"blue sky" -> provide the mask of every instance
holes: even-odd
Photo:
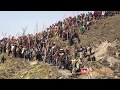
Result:
[[[2,38],[2,33],[7,33],[7,37],[9,35],[16,35],[18,33],[22,33],[22,27],[26,27],[27,26],[26,34],[31,33],[33,33],[33,35],[36,28],[36,23],[38,23],[38,30],[39,32],[43,29],[43,25],[45,29],[46,28],[52,24],[58,21],[59,20],[63,20],[63,18],[70,16],[77,15],[77,13],[85,12],[83,11],[73,11],[75,12],[71,11],[0,11],[0,38]]]

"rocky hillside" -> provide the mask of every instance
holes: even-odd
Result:
[[[120,78],[120,55],[119,57],[120,49],[120,15],[115,15],[117,16],[109,17],[106,19],[95,21],[92,23],[94,24],[90,26],[90,30],[86,31],[83,36],[79,34],[79,35],[81,42],[78,46],[83,45],[81,46],[86,46],[90,44],[92,47],[93,45],[93,50],[95,53],[95,54],[97,61],[86,61],[85,63],[85,67],[92,71],[85,75],[81,75],[77,76],[77,78],[86,79],[106,78],[106,79],[111,78]],[[59,70],[55,67],[47,64],[43,64],[42,62],[30,62],[18,59],[7,57],[7,58],[4,64],[0,63],[0,78],[5,78],[24,79],[58,79],[62,78],[64,79],[68,78],[72,78],[70,72],[66,70]],[[68,47],[67,42],[63,41],[60,39],[56,37],[54,38],[52,38],[51,41],[53,41],[57,43],[59,45],[65,47],[70,48],[71,54],[73,53],[73,46],[69,46]]]

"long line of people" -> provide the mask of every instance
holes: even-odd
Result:
[[[36,40],[32,41],[34,42],[30,44],[29,43],[27,47],[23,46],[25,42],[21,44],[21,43],[19,40],[17,44],[17,42],[18,41],[13,38],[10,40],[6,38],[4,38],[4,39],[0,41],[0,53],[7,53],[7,55],[13,57],[17,58],[21,58],[21,60],[26,59],[24,60],[29,60],[29,61],[33,60],[44,61],[42,62],[52,64],[60,68],[64,68],[72,71],[75,67],[77,69],[76,71],[80,69],[79,64],[80,66],[80,61],[82,61],[83,63],[84,62],[84,58],[89,57],[87,60],[90,60],[91,59],[90,55],[92,54],[90,45],[88,48],[79,47],[81,48],[75,48],[75,53],[74,55],[76,60],[76,57],[80,57],[78,58],[81,60],[79,61],[76,61],[78,60],[72,61],[70,57],[70,53],[68,48],[63,49],[63,48],[54,43],[51,43],[47,41],[45,42],[41,40],[42,41],[39,41],[37,45],[35,44],[33,44],[37,41]],[[77,66],[74,66],[73,62],[75,62],[75,65]],[[13,41],[14,39],[14,43]],[[79,56],[78,54],[79,52]]]
[[[69,67],[71,63],[70,62],[69,54],[69,50],[65,49],[65,50],[55,44],[56,43],[44,42],[43,40],[39,41],[37,45],[35,44],[36,45],[32,47],[32,46],[35,42],[34,40],[33,43],[32,43],[25,47],[25,46],[22,45],[24,44],[23,42],[21,46],[19,40],[17,44],[17,42],[15,42],[16,40],[13,37],[12,40],[7,40],[9,39],[5,38],[4,39],[0,41],[0,53],[7,53],[7,55],[13,57],[17,58],[21,58],[21,60],[25,59],[26,60],[35,60],[47,62],[47,63],[55,65],[59,67],[59,68],[63,68],[61,67],[68,69],[70,69],[70,67]],[[14,42],[11,41],[15,40]]]
[[[89,26],[90,26],[92,20],[96,20],[108,17],[108,16],[112,16],[120,13],[119,11],[95,11],[94,13],[88,12],[88,14],[84,14],[84,13],[81,14],[76,17],[71,18],[73,17],[66,18],[63,22],[61,21],[52,25],[44,31],[40,33],[36,33],[36,35],[30,34],[26,36],[20,36],[17,38],[14,37],[14,36],[11,38],[4,38],[1,40],[0,41],[0,53],[7,53],[9,57],[10,56],[18,58],[21,58],[21,60],[25,59],[26,60],[35,60],[47,62],[47,63],[52,64],[60,68],[63,68],[71,70],[71,73],[75,67],[76,69],[76,71],[80,69],[80,65],[84,65],[80,63],[82,62],[83,63],[85,59],[88,60],[93,60],[94,62],[95,58],[93,54],[92,56],[92,49],[90,46],[86,47],[79,47],[79,48],[75,46],[74,53],[74,58],[73,60],[71,59],[69,50],[67,47],[66,49],[57,45],[55,42],[50,42],[49,39],[57,36],[63,40],[68,40],[69,45],[73,45],[74,44],[73,39],[76,38],[78,44],[79,42],[80,44],[80,39],[78,34],[77,31],[79,31],[78,27],[80,27],[80,30],[82,34],[84,33],[85,29],[89,30]]]
[[[43,38],[40,39],[38,42],[37,40],[33,40],[33,43],[32,40],[29,41],[28,39],[28,42],[23,42],[27,40],[21,38],[22,39],[22,43],[21,43],[21,40],[18,39],[16,39],[13,37],[11,39],[5,38],[3,40],[0,41],[0,53],[7,53],[8,56],[11,56],[16,58],[21,58],[22,61],[24,58],[25,60],[38,60],[38,61],[44,61],[46,63],[52,64],[60,68],[65,68],[65,69],[68,69],[71,70],[71,73],[74,68],[76,68],[76,71],[80,69],[80,65],[81,65],[80,61],[84,62],[84,58],[88,58],[87,60],[89,60],[94,57],[90,57],[90,55],[93,54],[91,53],[91,47],[90,46],[87,48],[80,47],[80,48],[75,48],[74,55],[76,60],[76,57],[79,57],[79,60],[72,61],[70,57],[70,54],[68,49],[64,49],[56,44],[54,43],[51,43],[47,41],[47,39],[43,40]],[[75,66],[74,66],[73,62],[75,63]],[[32,42],[32,43],[28,43],[28,42]],[[37,43],[36,45],[35,43]],[[28,46],[27,43],[28,43]]]
[[[73,39],[76,38],[77,42],[80,43],[80,39],[78,33],[76,32],[80,32],[82,34],[87,30],[91,29],[90,28],[91,23],[92,25],[92,21],[97,20],[104,19],[106,18],[120,13],[120,11],[94,11],[93,13],[91,12],[86,13],[88,14],[82,13],[79,15],[72,17],[65,18],[63,21],[59,21],[56,23],[51,25],[47,30],[48,31],[53,35],[51,36],[59,36],[60,39],[61,37],[63,41],[68,40],[68,44],[71,45],[73,45],[74,44]]]

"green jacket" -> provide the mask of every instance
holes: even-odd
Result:
[[[80,30],[80,31],[82,35],[85,31],[85,28],[82,26],[81,25]]]

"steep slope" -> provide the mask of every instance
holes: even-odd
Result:
[[[116,39],[120,39],[120,15],[116,15],[116,16],[106,18],[108,19],[99,20],[95,22],[94,21],[92,26],[91,24],[90,30],[86,32],[84,36],[81,36],[81,42],[86,45],[88,43],[89,45],[89,43],[93,45],[94,45],[100,41],[106,41],[106,40],[111,42],[115,40]]]
[[[69,71],[65,71],[61,70],[58,71],[58,68],[55,67],[47,64],[42,63],[44,62],[31,61],[27,61],[23,60],[10,57],[7,57],[6,55],[7,60],[6,58],[4,65],[3,63],[0,63],[0,79],[63,79],[61,78],[66,79],[69,77],[67,76],[71,74],[70,73]]]
[[[90,30],[86,31],[82,36],[78,31],[81,42],[78,46],[86,46],[90,44],[92,47],[93,45],[93,49],[95,52],[95,54],[97,61],[91,62],[92,61],[88,61],[85,63],[85,67],[89,69],[94,71],[86,75],[81,75],[78,77],[76,78],[82,78],[84,79],[89,78],[94,78],[92,79],[99,78],[120,78],[120,59],[119,55],[120,51],[120,15],[115,15],[117,16],[109,17],[106,19],[101,20],[93,21],[91,27],[90,25]],[[32,78],[37,79],[55,79],[62,78],[67,79],[65,78],[70,78],[69,76],[71,75],[70,72],[65,70],[65,71],[57,69],[56,67],[48,65],[49,64],[44,64],[41,62],[30,62],[18,59],[12,58],[6,56],[7,58],[7,59],[4,64],[0,63],[0,78],[5,78],[24,79],[28,79]],[[62,41],[60,38],[56,37],[55,37],[51,39],[52,42],[56,42],[59,45],[65,48],[69,48],[70,50],[71,56],[73,59],[73,54],[72,56],[73,50],[73,46],[69,46],[66,41]],[[104,73],[104,74],[99,71],[98,73],[94,72],[97,70],[108,70],[109,72]]]
[[[81,42],[81,43],[77,45],[80,46],[86,46],[90,44],[92,46],[95,53],[95,54],[97,61],[95,62],[91,62],[87,61],[85,66],[90,69],[92,68],[90,67],[93,67],[92,70],[106,69],[104,68],[108,69],[106,70],[113,72],[110,74],[106,74],[101,76],[100,74],[96,74],[96,76],[93,75],[89,77],[90,76],[86,76],[83,78],[120,78],[120,66],[119,68],[120,62],[120,55],[119,57],[120,51],[120,15],[115,15],[117,16],[109,17],[106,19],[99,20],[95,21],[93,21],[91,27],[90,25],[90,30],[86,31],[83,35],[80,35],[80,34],[78,31],[79,35]],[[73,46],[68,46],[67,43],[58,39],[53,38],[53,41],[57,43],[59,40],[59,45],[63,44],[63,46],[68,47],[70,49],[71,55],[73,52]],[[113,75],[118,75],[116,76]],[[118,56],[117,54],[118,52]],[[98,68],[99,67],[101,68]]]

